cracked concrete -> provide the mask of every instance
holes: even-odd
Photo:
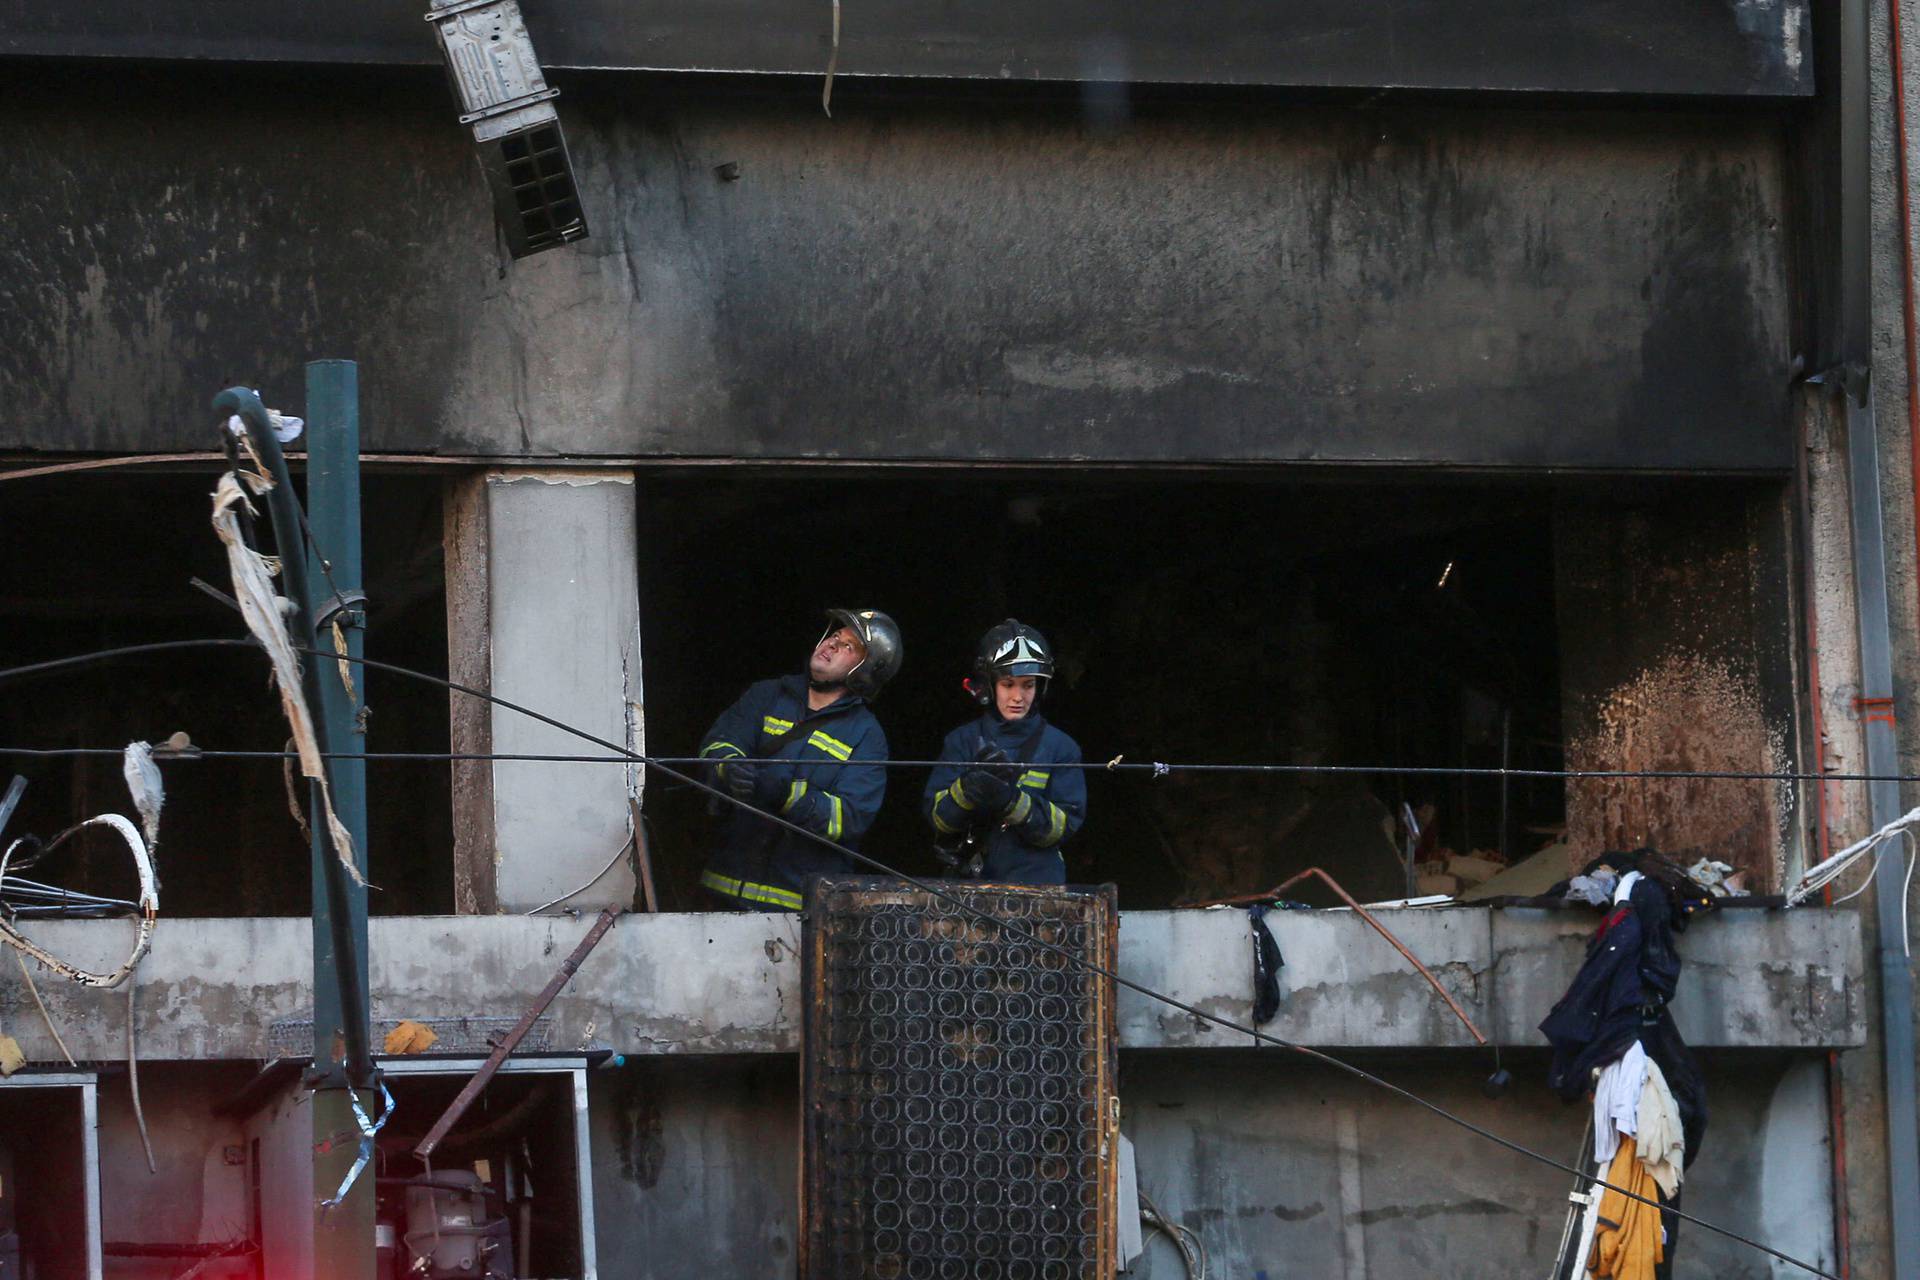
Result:
[[[618,1050],[631,1055],[789,1054],[798,1049],[802,1006],[791,916],[671,914],[624,916],[550,1008],[553,1047],[577,1047],[593,1027]],[[1696,1046],[1805,1049],[1856,1045],[1864,1036],[1858,919],[1852,912],[1809,909],[1788,913],[1732,913],[1698,922],[1680,941],[1688,965],[1674,1009],[1684,1035]],[[303,994],[311,971],[309,926],[298,918],[163,920],[140,973],[142,1056],[160,1059],[243,1059],[269,1056],[268,1031],[276,1020],[309,1017]],[[1445,1005],[1393,949],[1350,912],[1286,913],[1276,924],[1284,957],[1281,1012],[1267,1030],[1301,1044],[1362,1049],[1469,1047],[1473,1041]],[[374,1017],[517,1016],[587,922],[513,917],[376,917],[370,924]],[[1518,911],[1463,910],[1386,912],[1388,924],[1486,1031],[1506,1045],[1538,1045],[1536,1025],[1573,976],[1593,921],[1585,915]],[[1128,912],[1120,930],[1120,973],[1221,1017],[1246,1022],[1252,997],[1247,916],[1224,911]],[[1123,1048],[1252,1048],[1252,1040],[1122,989],[1117,1014]],[[47,980],[41,987],[77,1056],[112,1060],[124,1051],[124,997]],[[0,1017],[33,1061],[50,1061],[56,1051],[16,974],[0,969]],[[114,921],[67,921],[37,927],[50,947],[82,963],[123,943],[125,925]],[[1756,958],[1793,955],[1791,965]]]

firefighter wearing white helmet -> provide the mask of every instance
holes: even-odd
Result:
[[[1086,812],[1085,778],[1079,766],[1082,754],[1073,739],[1043,718],[1039,708],[1055,669],[1052,651],[1040,631],[1010,618],[983,635],[966,688],[983,710],[979,718],[948,733],[923,797],[923,810],[934,829],[936,854],[961,874],[996,882],[1041,885],[1064,884],[1066,877],[1061,845],[1080,828]]]
[[[847,874],[855,864],[832,846],[855,850],[882,805],[885,787],[886,737],[869,704],[901,666],[902,647],[899,629],[886,614],[872,610],[827,610],[828,628],[812,650],[805,672],[755,683],[717,719],[703,740],[701,755],[712,762],[712,779],[746,806],[727,806],[719,844],[700,879],[718,905],[741,910],[801,910],[804,881],[813,874]],[[764,818],[773,813],[829,841],[812,840]]]

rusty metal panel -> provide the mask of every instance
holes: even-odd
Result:
[[[805,914],[800,1275],[805,1280],[1106,1280],[1115,1274],[1117,1155],[1116,1038],[1112,982],[1076,964],[1075,959],[1113,969],[1119,913],[1113,888],[1051,890],[1001,885],[946,884],[965,907],[892,880],[815,880]]]

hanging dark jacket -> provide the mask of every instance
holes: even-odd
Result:
[[[1086,811],[1086,786],[1083,769],[1050,767],[1081,762],[1081,751],[1076,742],[1035,711],[1017,721],[1004,721],[990,711],[948,733],[924,791],[922,810],[940,838],[958,839],[971,830],[985,844],[982,874],[986,879],[1001,883],[1064,884],[1066,876],[1060,846],[1082,826]],[[989,747],[996,747],[1019,767],[1013,801],[999,814],[984,813],[967,801],[957,782]]]
[[[1649,877],[1635,882],[1627,902],[1611,906],[1575,978],[1539,1028],[1553,1046],[1548,1083],[1566,1101],[1578,1100],[1592,1090],[1594,1070],[1617,1060],[1637,1039],[1665,1075],[1685,1132],[1687,1162],[1696,1154],[1707,1125],[1707,1108],[1703,1079],[1668,1010],[1682,968],[1675,941],[1675,899],[1665,887]]]
[[[884,732],[863,697],[848,692],[820,711],[809,710],[807,680],[799,674],[755,683],[717,719],[704,738],[700,754],[713,762],[714,785],[727,787],[726,761],[744,758],[758,759],[759,780],[750,809],[726,804],[719,844],[702,876],[702,885],[747,909],[801,910],[804,881],[813,874],[847,874],[856,865],[832,846],[855,850],[881,807],[886,785],[885,766],[868,762],[885,760],[888,750]],[[811,840],[765,819],[757,810],[777,815],[831,841]]]

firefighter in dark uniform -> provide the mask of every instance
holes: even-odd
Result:
[[[901,665],[902,647],[899,630],[887,615],[873,610],[828,610],[829,627],[813,650],[805,673],[755,683],[719,717],[706,735],[700,755],[712,761],[714,783],[751,807],[727,806],[719,844],[700,880],[721,906],[737,910],[801,910],[804,881],[812,874],[844,874],[854,869],[853,862],[830,846],[765,820],[757,810],[775,814],[846,849],[855,849],[880,809],[886,785],[884,764],[888,751],[884,732],[868,705]]]
[[[1055,669],[1052,653],[1039,631],[1010,618],[984,635],[966,688],[983,709],[979,718],[948,733],[923,797],[923,810],[935,831],[936,853],[961,874],[1001,883],[1056,885],[1066,881],[1061,845],[1080,828],[1086,813],[1086,787],[1082,769],[1057,767],[1082,761],[1079,745],[1043,717],[1038,708]]]

